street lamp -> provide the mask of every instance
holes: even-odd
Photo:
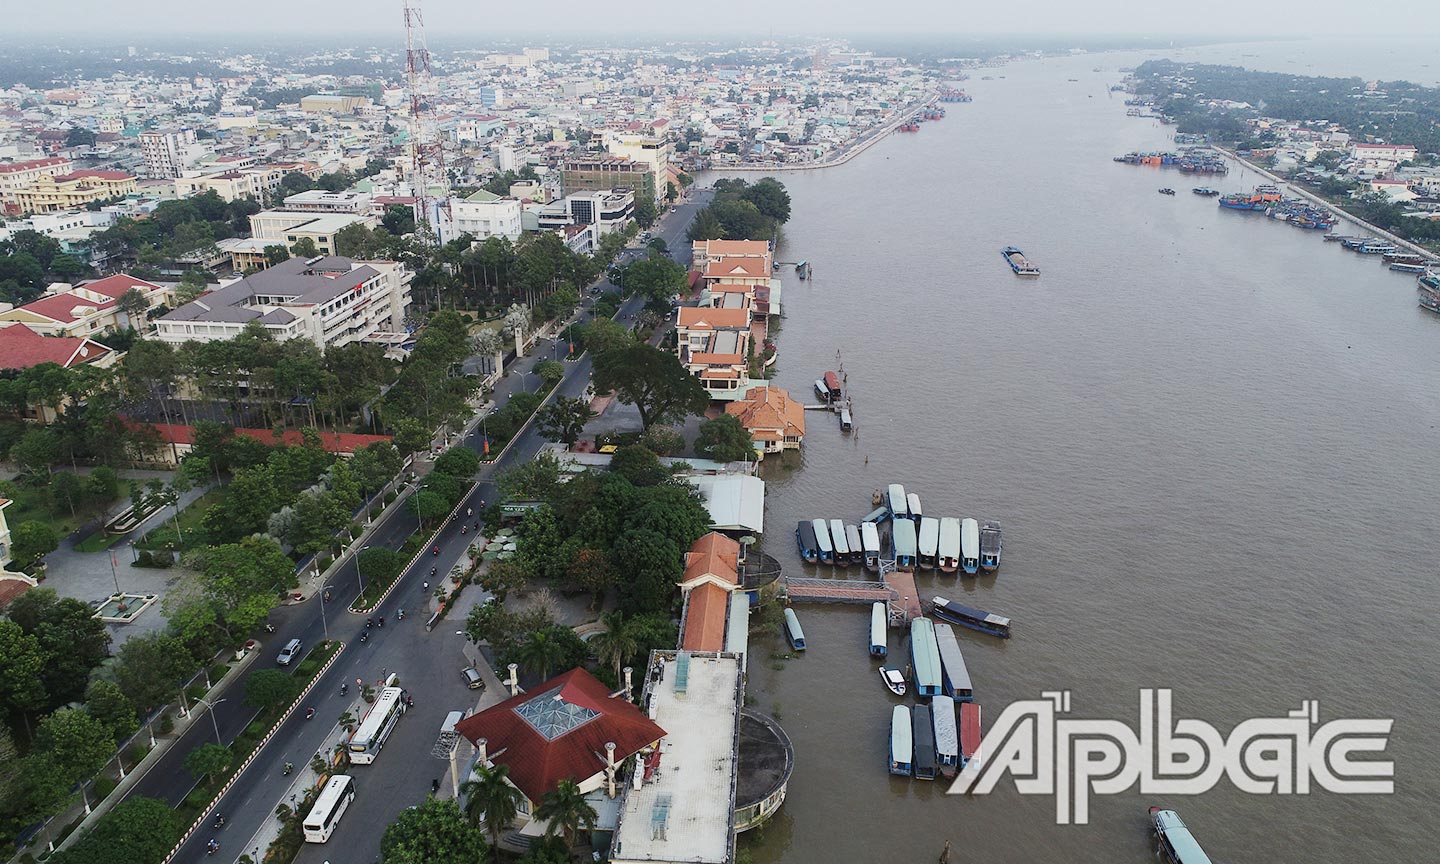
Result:
[[[217,742],[223,746],[218,728],[218,723],[216,720],[214,711],[216,706],[228,700],[221,698],[212,703],[202,699],[196,699],[197,703],[205,705],[209,710]]]
[[[359,588],[360,594],[363,595],[364,591],[363,575],[361,565],[361,558],[364,551],[371,547],[368,543],[360,548],[355,557],[357,574],[357,581]]]
[[[321,589],[322,601],[320,605],[322,621],[322,627],[324,631],[325,642],[329,642],[328,629],[328,623],[326,619],[325,608],[328,598],[328,593],[333,587],[333,583],[325,586]],[[359,562],[357,556],[357,572],[359,567]]]

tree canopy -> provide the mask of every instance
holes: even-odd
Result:
[[[703,412],[709,401],[707,392],[674,355],[643,343],[633,343],[608,349],[595,356],[593,382],[598,392],[613,391],[623,403],[635,405],[640,415],[643,430],[648,429],[652,424],[676,422],[689,415]]]

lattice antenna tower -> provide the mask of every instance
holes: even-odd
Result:
[[[416,202],[417,222],[429,226],[429,203],[427,199],[427,188],[430,182],[444,175],[443,154],[434,126],[431,101],[435,94],[430,53],[427,46],[420,0],[403,0],[406,44],[406,75],[409,103],[410,145],[410,183]]]

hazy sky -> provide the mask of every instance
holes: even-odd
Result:
[[[1142,34],[1160,36],[1228,34],[1251,39],[1312,35],[1440,35],[1440,0],[1388,0],[1372,7],[1354,0],[1202,0],[1193,3],[1158,0],[889,0],[722,0],[715,2],[640,0],[543,0],[536,2],[480,2],[476,0],[422,0],[429,33],[531,34],[548,30],[680,34],[744,33],[785,35],[870,32],[938,34]],[[6,30],[82,34],[265,32],[293,38],[311,29],[322,39],[341,33],[399,31],[402,0],[62,0],[4,0]]]

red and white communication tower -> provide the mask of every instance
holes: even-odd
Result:
[[[431,103],[436,94],[431,68],[431,60],[426,41],[420,0],[403,0],[406,41],[406,72],[409,101],[410,162],[409,183],[416,202],[417,222],[426,225],[431,223],[431,203],[427,198],[427,187],[438,183],[444,185],[445,175],[442,150],[435,128]]]

